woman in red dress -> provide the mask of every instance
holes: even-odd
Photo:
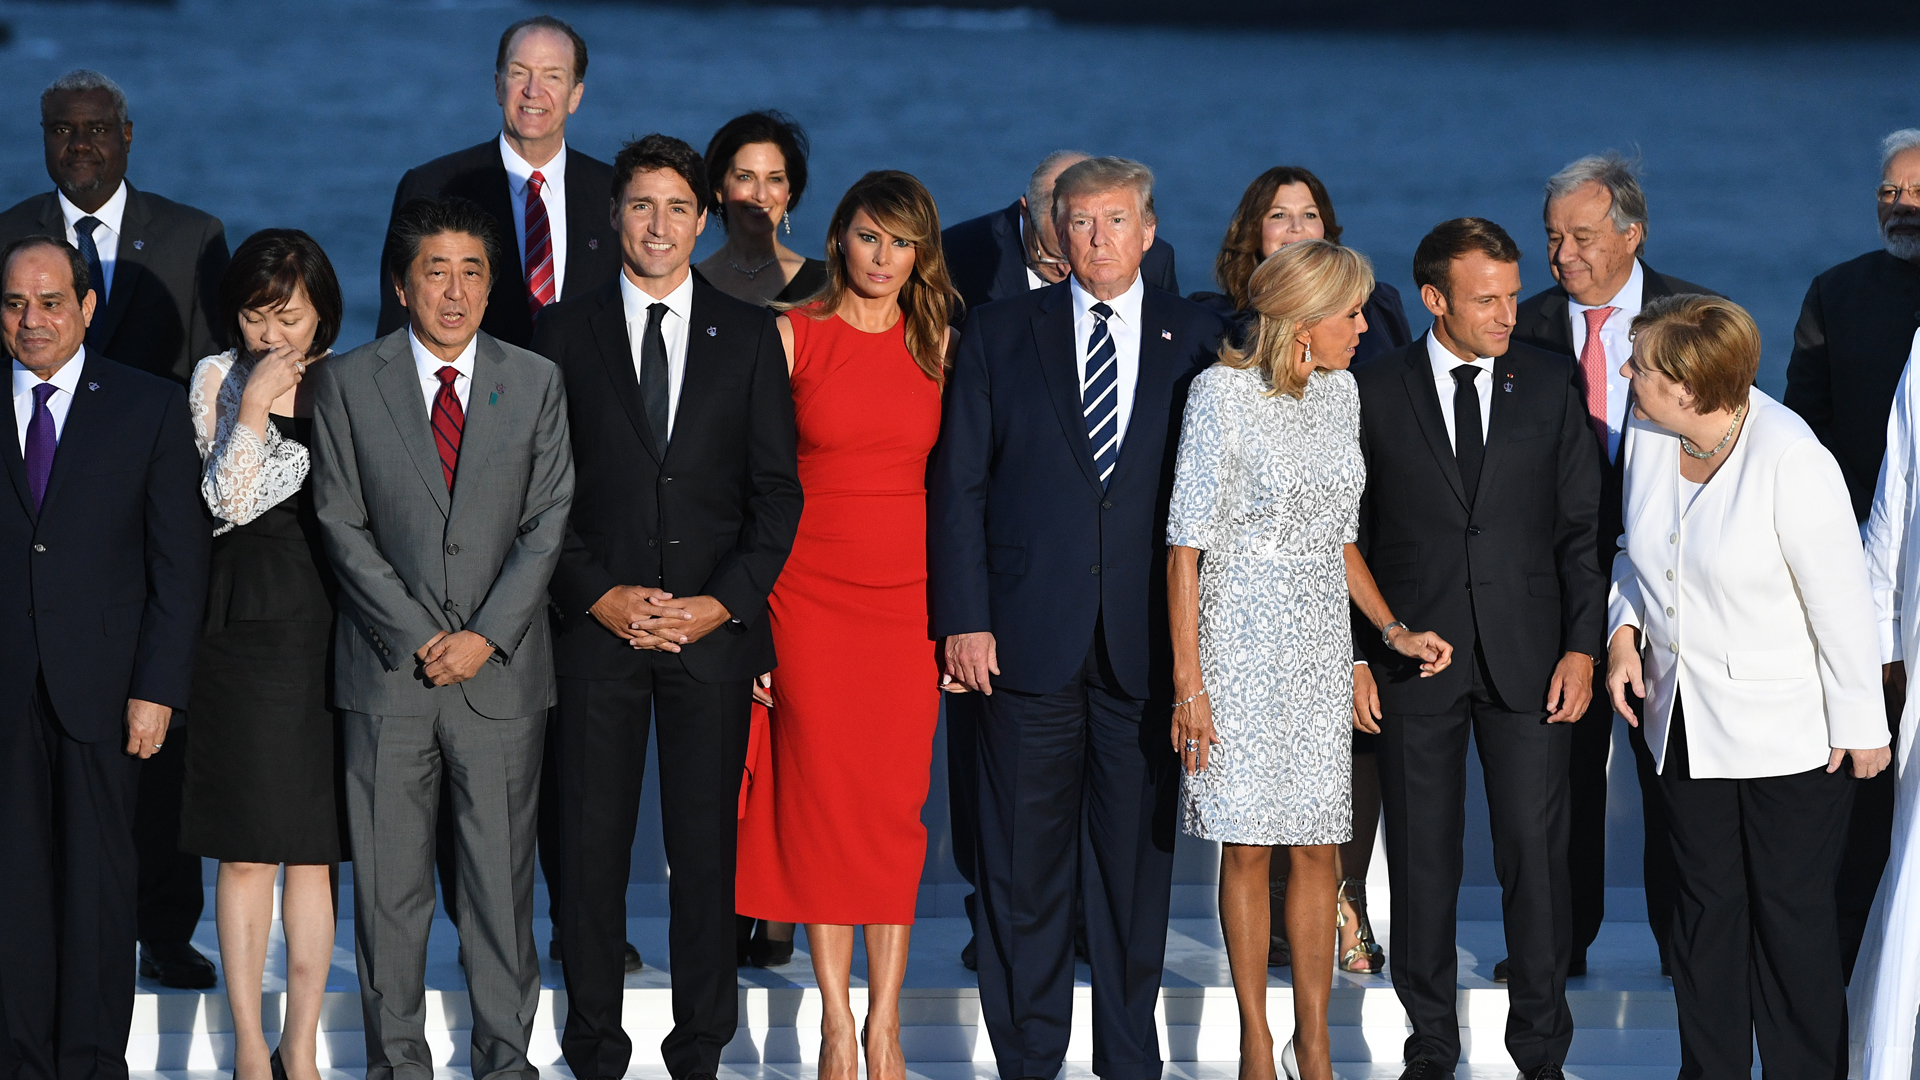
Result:
[[[805,506],[793,551],[768,599],[779,668],[760,680],[756,726],[739,834],[736,911],[758,918],[804,924],[825,1011],[819,1073],[823,1080],[856,1080],[862,1039],[872,1080],[904,1079],[898,1004],[927,839],[920,815],[928,790],[940,686],[934,646],[927,636],[925,471],[939,429],[941,393],[954,336],[947,323],[956,299],[942,260],[937,210],[925,187],[905,172],[869,172],[849,190],[832,217],[827,244],[828,286],[814,301],[778,318],[790,366]],[[855,927],[865,927],[870,1003],[864,1037],[858,1033],[848,994]]]

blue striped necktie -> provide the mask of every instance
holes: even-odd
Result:
[[[1083,414],[1086,421],[1095,470],[1103,486],[1108,482],[1116,463],[1120,440],[1118,425],[1118,374],[1117,351],[1107,323],[1114,311],[1105,303],[1096,303],[1089,309],[1096,319],[1087,344],[1087,359],[1083,381]]]

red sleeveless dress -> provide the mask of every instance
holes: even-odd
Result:
[[[925,473],[940,421],[940,389],[915,363],[905,344],[905,319],[877,335],[859,331],[835,316],[815,320],[805,309],[789,314],[796,344],[792,383],[804,508],[792,552],[768,600],[777,657],[770,712],[757,705],[739,828],[736,911],[775,921],[852,925],[913,923],[927,840],[920,814],[928,793],[939,694],[935,647],[928,637]]]

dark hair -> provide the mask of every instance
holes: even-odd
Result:
[[[1506,231],[1495,223],[1483,218],[1464,217],[1445,221],[1435,226],[1418,244],[1414,258],[1413,275],[1417,287],[1431,285],[1450,299],[1449,265],[1455,258],[1477,251],[1500,263],[1517,263],[1521,257],[1521,251]]]
[[[512,41],[522,30],[537,29],[546,29],[564,34],[572,43],[574,54],[573,76],[576,83],[583,82],[588,66],[588,51],[585,41],[568,23],[551,15],[541,14],[514,22],[501,35],[496,57],[496,76],[504,71]]]
[[[625,143],[615,156],[613,164],[613,197],[617,206],[624,198],[626,189],[635,174],[640,172],[671,171],[683,178],[693,192],[699,214],[707,212],[712,201],[712,193],[706,186],[701,159],[689,144],[677,138],[657,133],[653,133]]]
[[[47,246],[54,247],[65,255],[72,274],[76,301],[82,299],[92,286],[86,261],[76,248],[61,237],[42,234],[33,234],[16,239],[0,250],[0,278],[4,278],[5,271],[12,258],[17,252],[36,246]]]
[[[498,225],[493,216],[473,201],[455,196],[445,196],[438,198],[417,198],[410,200],[394,215],[383,253],[383,259],[393,280],[404,285],[407,271],[419,253],[422,242],[432,236],[448,233],[459,233],[472,236],[482,242],[490,278],[494,276],[500,261],[502,246]]]
[[[265,229],[252,234],[235,250],[219,287],[219,303],[225,328],[232,333],[244,310],[277,308],[287,303],[303,287],[319,319],[308,357],[322,356],[337,339],[343,315],[343,301],[335,272],[322,248],[307,234],[297,229]]]
[[[806,186],[810,144],[806,132],[792,116],[777,110],[759,110],[735,117],[722,126],[710,140],[704,158],[707,185],[723,223],[725,219],[723,202],[718,195],[741,147],[755,143],[771,143],[779,149],[783,157],[789,185],[788,211],[797,209]]]
[[[1248,309],[1248,284],[1254,271],[1264,259],[1261,250],[1264,218],[1279,188],[1299,183],[1307,187],[1323,222],[1324,239],[1338,246],[1343,229],[1338,224],[1332,203],[1322,182],[1309,169],[1293,166],[1277,166],[1264,171],[1247,187],[1227,229],[1214,265],[1214,276],[1239,311]]]

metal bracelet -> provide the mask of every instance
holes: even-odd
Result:
[[[1187,699],[1174,703],[1173,707],[1175,709],[1189,705],[1196,701],[1201,697],[1207,696],[1207,691],[1203,689]]]
[[[1390,645],[1391,641],[1390,636],[1392,631],[1395,627],[1411,632],[1404,622],[1397,620],[1394,620],[1381,629],[1382,642]]]

